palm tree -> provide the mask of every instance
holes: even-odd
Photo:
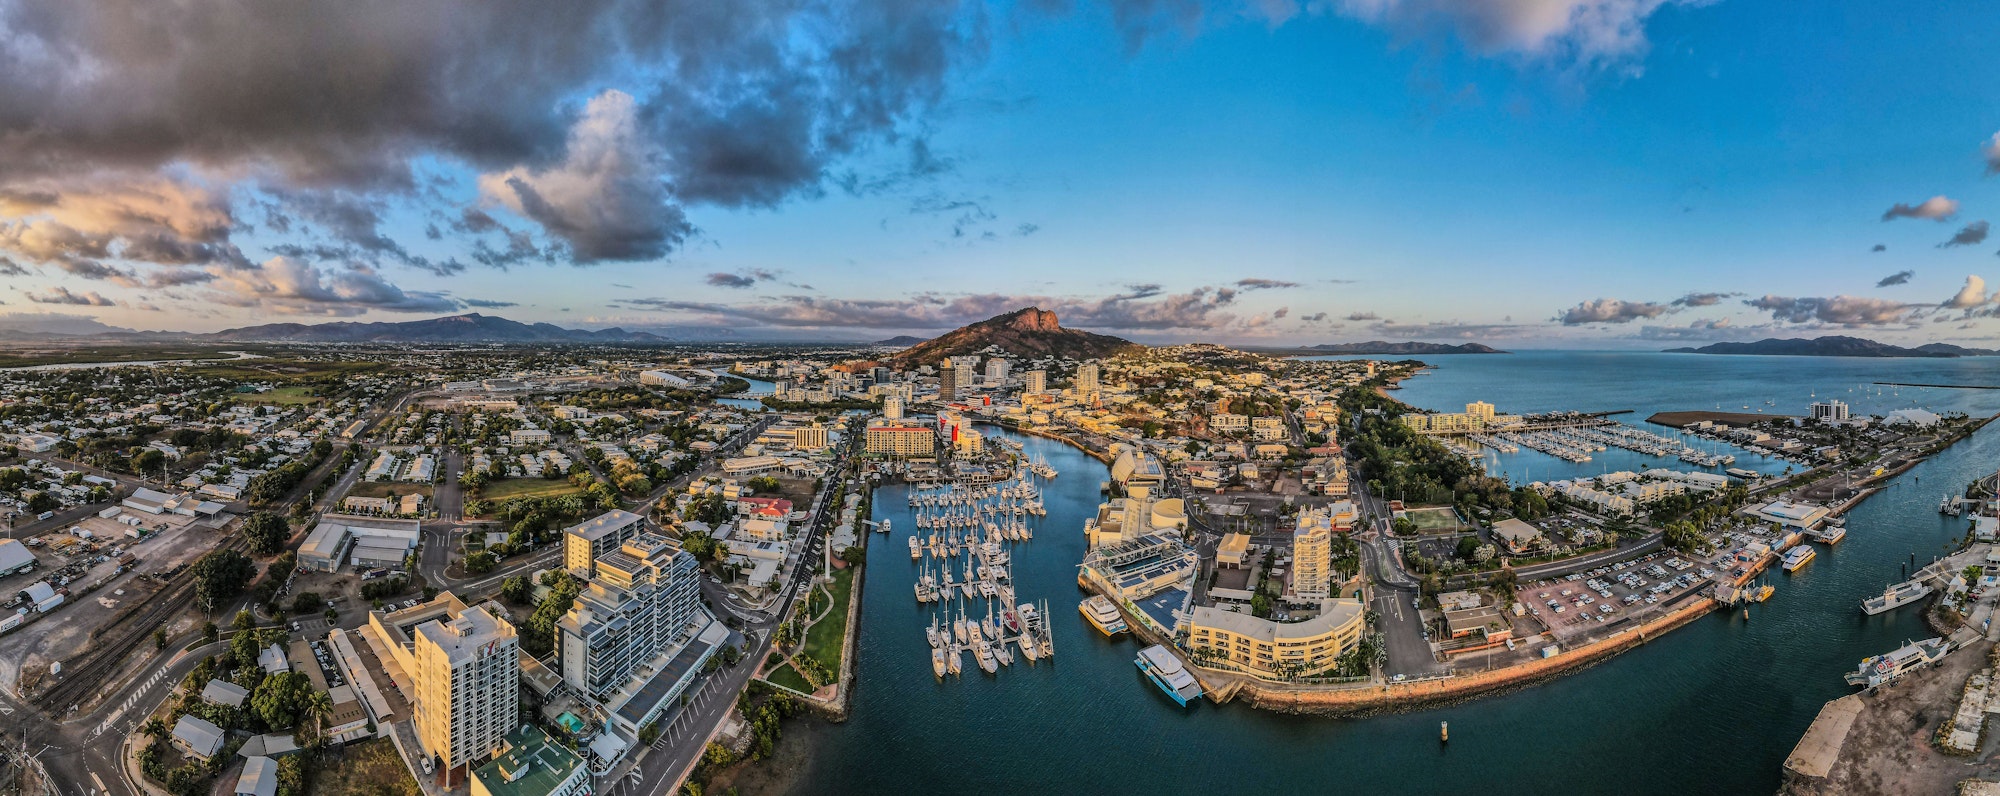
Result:
[[[313,691],[307,696],[303,706],[305,715],[309,722],[308,737],[312,739],[308,746],[317,744],[325,725],[325,721],[330,715],[333,708],[329,694],[323,691]]]

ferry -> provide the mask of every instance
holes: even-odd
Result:
[[[1930,586],[1920,581],[1914,580],[1887,587],[1882,595],[1869,598],[1863,601],[1861,608],[1866,615],[1877,615],[1917,601],[1930,594],[1932,590]]]
[[[1197,680],[1184,667],[1178,657],[1161,645],[1154,645],[1141,650],[1135,660],[1135,665],[1146,674],[1150,680],[1171,698],[1183,707],[1202,696],[1202,690]]]
[[[1864,659],[1856,671],[1845,675],[1846,682],[1853,686],[1874,688],[1890,682],[1909,672],[1941,660],[1949,650],[1949,644],[1942,638],[1932,638],[1921,642],[1910,643],[1889,653]]]
[[[1844,527],[1829,524],[1817,530],[1808,532],[1808,536],[1814,541],[1830,545],[1836,544],[1844,538],[1846,531]]]
[[[1106,636],[1112,636],[1129,631],[1128,627],[1114,605],[1107,599],[1099,594],[1084,600],[1080,605],[1080,611],[1086,619]]]
[[[1807,565],[1816,557],[1815,549],[1808,544],[1798,544],[1787,551],[1783,557],[1783,567],[1789,573],[1795,572]]]

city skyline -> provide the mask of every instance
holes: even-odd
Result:
[[[1635,348],[1844,333],[1897,343],[1992,341],[1997,330],[1989,220],[2000,214],[2000,108],[1979,90],[1997,71],[1981,46],[2000,30],[1974,6],[1802,8],[1647,0],[1559,0],[1498,6],[1442,0],[1334,3],[753,4],[726,18],[694,8],[605,4],[554,23],[507,6],[427,7],[357,20],[330,6],[277,11],[212,6],[120,12],[112,5],[0,8],[0,26],[16,44],[0,64],[0,324],[41,328],[70,315],[124,328],[207,331],[276,321],[403,321],[473,311],[576,328],[726,327],[760,340],[863,340],[933,334],[1031,304],[1055,311],[1066,325],[1152,342],[1303,344],[1374,339],[1488,342],[1511,348]]]

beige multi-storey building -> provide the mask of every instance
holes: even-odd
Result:
[[[516,629],[482,607],[466,608],[447,592],[431,604],[447,606],[440,614],[411,628],[407,675],[414,687],[413,712],[418,739],[425,753],[439,759],[448,770],[486,758],[501,748],[504,737],[518,725],[518,689],[521,670]]]
[[[1032,395],[1038,395],[1046,391],[1046,374],[1044,370],[1037,369],[1028,371],[1024,374],[1024,393]]]
[[[1322,602],[1319,615],[1301,622],[1282,623],[1208,606],[1195,607],[1189,618],[1188,645],[1198,665],[1221,665],[1265,679],[1281,680],[1317,674],[1335,665],[1340,656],[1358,646],[1365,626],[1365,604],[1353,599],[1333,599]]]
[[[1074,385],[1076,392],[1081,395],[1097,392],[1099,388],[1100,367],[1094,363],[1088,363],[1079,366],[1077,370]]]
[[[800,450],[814,451],[826,448],[829,443],[829,433],[826,426],[817,422],[801,427],[794,430],[794,447]]]
[[[937,435],[932,428],[920,426],[886,425],[871,425],[864,433],[864,452],[896,456],[927,457],[935,454]]]
[[[1331,559],[1331,543],[1333,532],[1333,519],[1329,512],[1318,508],[1301,512],[1294,532],[1293,545],[1292,599],[1299,601],[1317,601],[1328,598],[1332,586]]]
[[[644,518],[637,514],[620,510],[613,510],[567,528],[564,535],[564,569],[580,577],[588,577],[593,563],[597,558],[617,550],[626,542],[634,538],[643,531]]]

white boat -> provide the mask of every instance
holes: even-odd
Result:
[[[953,634],[960,644],[969,643],[970,635],[967,622],[962,615],[953,623]]]
[[[1903,647],[1889,653],[1864,659],[1856,671],[1846,674],[1845,679],[1850,685],[1874,688],[1892,681],[1909,672],[1941,660],[1949,650],[1949,645],[1943,638],[1933,638],[1920,642],[1908,643]]]
[[[1040,657],[1035,640],[1025,635],[1018,639],[1019,644],[1022,656],[1031,663],[1036,662]]]
[[[932,660],[934,672],[937,677],[941,679],[945,676],[949,667],[946,654],[944,650],[940,648],[933,648],[932,653]]]
[[[997,673],[998,667],[997,660],[992,650],[984,641],[980,641],[973,648],[979,667],[988,674]]]
[[[915,536],[911,536],[908,541],[910,556],[912,560],[919,560],[921,557],[921,548],[918,540]]]
[[[1930,586],[1920,581],[1914,580],[1888,586],[1882,595],[1865,599],[1861,607],[1863,612],[1868,615],[1877,615],[1917,601],[1930,594],[1932,590]]]

